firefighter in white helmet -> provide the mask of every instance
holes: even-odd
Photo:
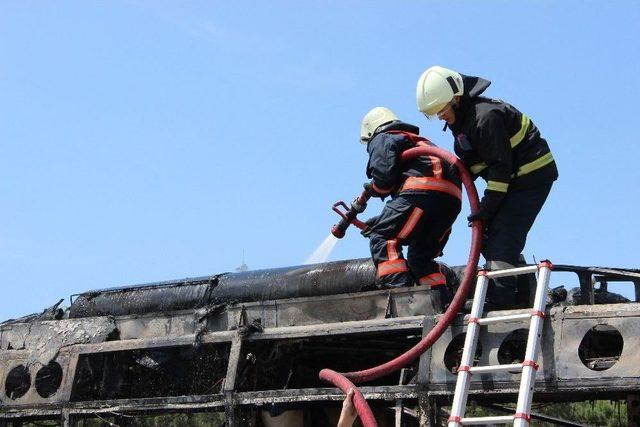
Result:
[[[528,234],[550,191],[552,184],[558,177],[557,167],[548,145],[531,119],[508,103],[481,96],[490,84],[487,80],[477,77],[467,76],[440,66],[433,66],[425,71],[417,81],[417,108],[429,118],[435,117],[446,122],[444,129],[449,128],[454,136],[454,150],[475,177],[481,176],[488,182],[477,213],[468,217],[469,221],[483,221],[486,228],[486,236],[482,251],[489,269],[507,268],[517,264]],[[498,308],[511,308],[526,304],[528,297],[522,288],[519,296],[515,278],[505,278],[489,288],[487,301]]]
[[[374,197],[391,197],[384,207],[380,215],[367,221],[369,227],[363,234],[369,238],[372,258],[377,269],[377,275],[380,287],[391,287],[410,286],[414,284],[428,285],[435,289],[443,305],[449,304],[452,295],[446,284],[448,273],[433,259],[440,256],[448,238],[452,225],[461,209],[461,182],[454,166],[436,157],[424,156],[405,163],[400,160],[403,150],[414,147],[421,141],[418,127],[402,122],[389,108],[377,107],[369,111],[362,120],[360,142],[367,145],[369,159],[366,171]],[[403,257],[402,246],[408,246],[407,259]]]

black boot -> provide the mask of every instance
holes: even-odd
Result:
[[[492,279],[489,281],[486,296],[486,307],[485,311],[496,310],[510,310],[519,308],[517,279],[517,275]],[[500,261],[487,261],[488,268],[493,271],[515,268],[515,266],[506,262]]]
[[[435,296],[434,305],[436,307],[440,307],[443,313],[447,309],[453,299],[453,295],[446,285],[440,285],[431,288],[431,295]]]

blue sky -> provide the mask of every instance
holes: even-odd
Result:
[[[0,300],[0,320],[37,311],[70,294],[96,288],[232,271],[243,259],[253,269],[301,264],[325,237],[336,218],[329,208],[336,199],[352,200],[365,180],[366,151],[358,142],[359,122],[368,109],[384,104],[444,148],[452,149],[452,139],[439,122],[425,120],[415,108],[415,82],[425,68],[437,64],[493,80],[487,95],[509,101],[532,118],[550,144],[561,174],[528,242],[525,254],[561,263],[638,267],[640,197],[636,188],[639,152],[635,110],[640,90],[639,72],[640,8],[637,2],[541,1],[429,1],[344,1],[70,2],[3,1],[0,5],[0,274],[3,296]],[[455,264],[466,262],[469,233],[461,214],[443,261]],[[333,251],[332,260],[368,256],[368,242],[352,229]],[[373,203],[366,214],[376,214],[381,205]]]

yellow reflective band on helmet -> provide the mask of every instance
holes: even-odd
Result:
[[[482,162],[481,163],[477,163],[471,166],[470,167],[471,172],[474,174],[478,174],[482,171],[488,167],[488,166],[486,163]]]
[[[512,148],[516,147],[524,138],[529,127],[530,123],[530,119],[527,115],[522,114],[520,130],[513,136],[510,139],[510,144]]]
[[[516,175],[519,176],[525,175],[543,167],[549,164],[554,161],[551,151],[535,160],[520,167]]]
[[[507,192],[509,185],[510,184],[496,181],[488,181],[487,184],[487,190],[495,191],[500,192]]]

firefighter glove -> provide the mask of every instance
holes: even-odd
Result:
[[[372,230],[373,225],[378,221],[379,217],[375,216],[365,221],[365,223],[367,226],[367,228],[361,231],[361,235],[367,238],[369,238]]]
[[[373,197],[378,197],[382,199],[383,201],[387,196],[387,194],[382,194],[375,190],[371,182],[367,182],[363,184],[363,186],[372,198]]]
[[[474,221],[481,221],[485,224],[487,223],[489,215],[488,214],[485,210],[481,207],[477,212],[468,216],[467,219],[469,222],[469,226],[471,226]]]
[[[469,215],[467,218],[469,222],[469,226],[471,226],[473,221],[479,220],[482,221],[485,226],[490,222],[497,212],[499,208],[501,202],[504,197],[504,194],[492,191],[490,192],[486,192],[480,203],[478,211],[474,214]]]

